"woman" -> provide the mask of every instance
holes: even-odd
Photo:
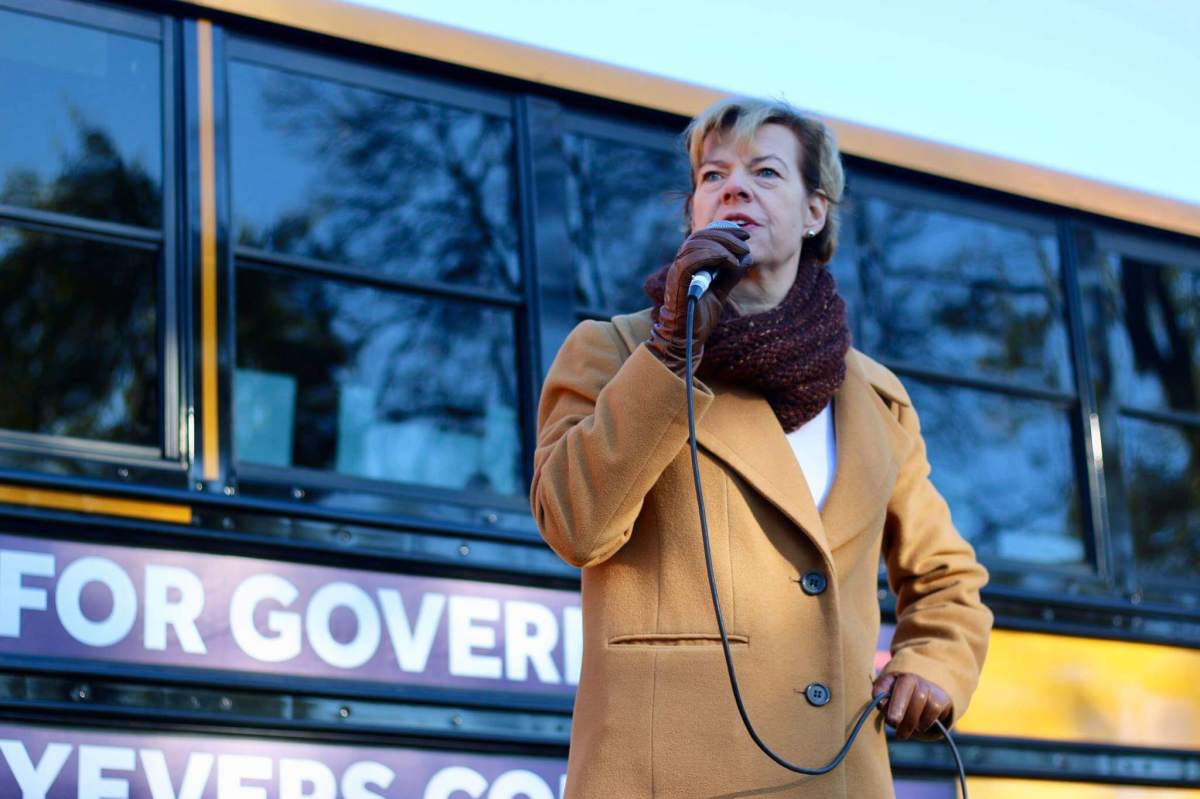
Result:
[[[531,504],[544,539],[563,559],[582,568],[584,655],[574,714],[567,783],[567,797],[732,796],[893,797],[882,719],[876,713],[839,769],[818,777],[799,776],[770,761],[749,739],[732,698],[708,588],[688,440],[684,377],[686,292],[697,269],[720,269],[697,310],[694,333],[697,440],[719,594],[743,696],[758,734],[780,755],[804,767],[818,767],[830,761],[871,696],[890,689],[886,718],[902,739],[961,716],[978,679],[993,618],[978,597],[988,575],[953,526],[947,506],[932,485],[917,415],[896,375],[851,347],[845,308],[826,265],[834,254],[844,178],[836,145],[825,125],[785,104],[741,98],[722,101],[696,118],[684,134],[694,183],[687,209],[691,232],[673,263],[646,281],[652,307],[640,313],[581,323],[569,336],[550,369],[541,398]],[[882,554],[898,602],[892,659],[877,679],[872,668],[880,621],[876,575]],[[708,228],[716,220],[736,221],[737,229]]]

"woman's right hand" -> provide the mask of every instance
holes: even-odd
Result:
[[[706,227],[692,233],[681,246],[668,272],[663,303],[659,308],[658,317],[645,344],[665,365],[682,378],[686,375],[686,321],[689,285],[696,272],[702,269],[715,270],[716,275],[709,289],[698,301],[693,326],[693,361],[697,368],[703,355],[703,345],[720,319],[722,308],[731,290],[745,274],[752,262],[748,244],[749,232],[737,227]]]

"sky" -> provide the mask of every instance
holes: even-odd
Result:
[[[354,0],[360,4],[735,93],[782,97],[799,106],[822,114],[1200,204],[1200,0],[856,0],[731,2],[656,0]]]

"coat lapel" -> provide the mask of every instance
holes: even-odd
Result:
[[[716,396],[697,426],[698,444],[725,463],[805,532],[824,553],[830,553],[879,518],[879,509],[887,504],[898,470],[895,449],[895,433],[888,425],[872,385],[860,370],[853,352],[847,354],[847,375],[833,402],[836,449],[836,465],[833,483],[822,508],[818,512],[811,490],[782,428],[768,402],[757,393],[723,383],[708,383]]]
[[[824,506],[818,511],[810,489],[783,430],[768,402],[758,393],[738,386],[711,380],[708,384],[716,397],[698,423],[697,444],[723,462],[809,536],[820,551],[827,556],[877,518],[890,497],[899,468],[895,453],[904,446],[903,433],[897,424],[891,423],[854,349],[846,353],[847,375],[833,400],[836,449],[835,477]],[[632,351],[649,333],[649,311],[616,317],[612,320]]]
[[[798,462],[770,405],[761,395],[742,388],[712,381],[708,385],[716,396],[697,425],[697,443],[736,472],[753,488],[808,534],[821,551],[829,552],[824,525]]]
[[[820,513],[831,549],[836,549],[879,518],[879,512],[889,501],[899,469],[896,451],[902,444],[899,426],[891,422],[873,386],[860,369],[856,354],[852,349],[847,355],[847,375],[834,400],[834,417],[837,459],[834,480]]]

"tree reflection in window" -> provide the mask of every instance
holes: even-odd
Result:
[[[520,287],[510,120],[502,118],[236,61],[230,67],[232,174],[236,236],[239,244],[355,266],[393,276],[503,289],[515,295]]]
[[[159,259],[157,251],[5,225],[0,228],[0,429],[153,446],[159,445],[157,302]],[[77,120],[79,146],[53,182],[40,193],[33,207],[41,211],[79,213],[110,204],[130,211],[125,218],[149,224],[153,218],[137,216],[158,201],[158,186],[139,164],[127,164],[104,131]],[[11,201],[11,191],[23,192],[22,172],[11,173],[0,193],[0,203]]]
[[[931,479],[950,505],[955,526],[976,548],[980,555],[1040,563],[1075,563],[1084,560],[1080,494],[1072,463],[1072,443],[1067,413],[1047,403],[910,379],[905,381],[920,418],[932,468]]]
[[[1035,387],[1070,390],[1072,383],[1055,236],[924,208],[906,206],[869,195],[856,200],[852,226],[858,260],[864,348],[892,360],[915,363],[940,372],[979,376]]]
[[[512,495],[522,492],[513,313],[473,303],[412,297],[340,282],[243,267],[238,271],[237,298],[238,371],[235,383],[235,443],[239,461],[327,470],[368,478]]]
[[[1109,320],[1108,349],[1117,399],[1125,412],[1120,421],[1120,451],[1138,567],[1144,572],[1193,579],[1200,573],[1200,272],[1109,251],[1100,260]]]
[[[1143,420],[1126,417],[1120,421],[1121,447],[1138,565],[1144,571],[1194,579],[1200,574],[1200,428],[1151,423]]]
[[[567,162],[567,222],[572,243],[577,307],[609,313],[629,313],[650,305],[641,287],[647,276],[672,259],[683,239],[682,208],[688,185],[686,161],[681,154],[569,133],[563,138]]]
[[[1187,270],[1109,252],[1101,262],[1108,303],[1108,316],[1117,322],[1109,328],[1109,352],[1113,364],[1119,398],[1123,404],[1150,409],[1172,410],[1200,413],[1200,270]]]
[[[161,226],[162,116],[159,44],[138,38],[0,9],[0,107],[6,110],[0,129],[0,183],[3,187],[2,203],[153,228]],[[127,179],[122,183],[112,183],[109,179]]]
[[[856,196],[845,233],[857,271],[857,312],[863,350],[888,361],[945,376],[945,381],[905,379],[921,419],[935,484],[948,501],[957,527],[982,556],[1038,563],[1079,563],[1085,559],[1081,492],[1074,468],[1074,446],[1067,406],[1028,397],[1021,388],[1056,390],[1066,395],[1074,394],[1056,237],[1027,228],[867,195]],[[981,378],[999,384],[995,390],[956,385],[963,378]]]

